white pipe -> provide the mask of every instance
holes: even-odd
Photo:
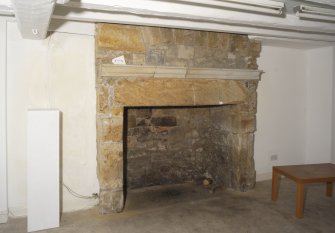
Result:
[[[224,1],[229,2],[233,2],[241,4],[253,5],[258,6],[270,8],[274,8],[281,9],[285,7],[285,4],[283,2],[279,2],[270,0],[221,0]]]
[[[6,85],[7,87],[6,80],[6,72],[7,38],[7,24],[6,20],[0,20],[0,223],[4,223],[7,222],[8,216],[8,208],[7,185],[7,121],[6,116],[7,118],[7,114]]]
[[[264,1],[232,0],[220,0],[222,1],[214,0],[177,0],[180,2],[187,2],[193,4],[201,4],[208,5],[216,7],[216,6],[220,7],[229,8],[240,10],[245,10],[249,11],[262,12],[262,9],[272,9],[273,14],[281,14],[284,7],[284,3],[282,3],[271,1]]]
[[[71,0],[56,0],[56,3],[59,4],[65,4],[69,2]]]
[[[180,0],[174,3],[181,3],[185,2],[186,3],[195,5],[200,4],[210,7],[214,8],[219,7],[238,10],[242,11],[246,11],[262,13],[276,15],[281,15],[283,7],[278,7],[276,6],[272,7],[256,5],[227,2],[212,0]],[[139,7],[126,7],[109,3],[111,4],[106,4],[106,2],[99,1],[97,2],[86,1],[76,2],[71,2],[71,1],[63,5],[65,6],[77,8],[94,10],[105,11],[109,11],[130,12],[128,11],[138,12],[146,10]],[[154,12],[159,13],[160,11],[156,11]],[[164,13],[164,11],[160,12]]]
[[[335,6],[335,4],[334,0],[309,0],[307,1],[319,4],[323,4],[326,5]]]
[[[330,16],[314,14],[298,12],[295,14],[301,19],[305,19],[321,21],[326,21],[335,22],[335,14],[334,16]]]
[[[135,8],[119,6],[104,5],[78,2],[70,2],[64,6],[82,9],[95,10],[114,13],[122,13],[120,12],[127,13],[137,15],[147,16],[147,15],[159,17],[167,17],[177,19],[200,20],[200,21],[223,22],[223,19],[222,19],[215,17],[205,17],[197,15],[191,14],[187,14],[175,13],[163,11],[157,11]],[[270,9],[262,8],[260,11],[267,14],[274,13],[274,10]]]
[[[253,25],[249,24],[228,24],[223,21],[222,23],[209,22],[189,21],[181,23],[179,19],[157,19],[153,20],[149,18],[134,16],[129,16],[129,14],[118,14],[116,18],[113,14],[98,12],[88,12],[81,14],[73,12],[65,15],[56,13],[52,18],[56,19],[85,22],[98,22],[111,23],[128,24],[149,26],[164,27],[188,29],[197,30],[225,32],[254,35],[271,36],[281,38],[290,38],[307,40],[331,42],[335,42],[335,34],[330,33],[326,34],[322,34],[318,31],[312,31],[308,30],[308,33],[304,33],[305,31],[298,28],[293,28],[288,31],[284,29],[269,27],[257,27],[257,24]]]
[[[232,0],[228,1],[204,0],[181,0],[181,2],[196,3],[201,4],[210,5],[210,7],[218,7],[229,8],[237,10],[246,11],[256,12],[269,14],[280,15],[282,14],[282,7],[273,6],[258,4],[252,3],[254,4],[244,3],[236,0],[234,1]]]
[[[324,8],[311,6],[304,5],[300,5],[299,10],[299,12],[304,13],[313,14],[329,16],[335,17],[335,10],[331,9]]]

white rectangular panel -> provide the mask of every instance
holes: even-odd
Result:
[[[27,134],[27,181],[28,185],[27,190],[28,226],[28,232],[52,228],[59,227],[60,215],[60,200],[59,196],[60,192],[59,173],[60,125],[60,114],[58,110],[29,110],[27,122],[28,127]]]

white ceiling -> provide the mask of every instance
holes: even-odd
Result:
[[[91,34],[94,27],[85,25],[90,23],[101,22],[130,24],[169,27],[229,32],[235,33],[248,34],[262,40],[267,43],[275,41],[282,41],[283,46],[288,45],[298,47],[303,44],[308,47],[319,46],[327,46],[335,43],[335,15],[334,22],[303,20],[296,16],[293,8],[301,4],[312,5],[328,4],[327,9],[335,8],[335,1],[327,0],[313,0],[305,1],[275,0],[278,2],[285,2],[284,14],[280,16],[251,11],[246,11],[224,7],[218,7],[216,3],[239,1],[242,0],[208,0],[206,4],[195,4],[194,2],[203,2],[203,0],[87,0],[58,0],[54,11],[51,17],[51,24],[48,30],[64,30],[69,32],[85,34],[87,28],[87,34]],[[13,4],[8,0],[0,0],[0,18],[2,14],[6,19],[15,20],[21,25],[21,32],[24,37],[32,39],[41,39],[43,36],[30,35],[34,26],[25,22],[35,23],[27,10],[22,20],[19,14],[14,17]],[[250,0],[248,1],[256,4],[271,3],[269,0]],[[53,2],[57,0],[38,0]],[[17,1],[23,0],[13,0],[14,6]],[[245,8],[245,4],[240,4],[241,6]]]

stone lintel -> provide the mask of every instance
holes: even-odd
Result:
[[[114,104],[121,106],[189,106],[212,105],[234,104],[241,103],[246,101],[248,91],[246,86],[242,82],[235,80],[216,80],[172,79],[154,79],[121,79],[116,82],[114,86]]]
[[[206,68],[180,67],[153,66],[122,65],[102,64],[100,68],[100,72],[101,77],[134,77],[139,78],[143,77],[150,78],[167,78],[194,79],[212,79],[235,80],[259,80],[261,75],[262,71],[258,70],[242,69],[228,69]]]

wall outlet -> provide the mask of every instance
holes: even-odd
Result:
[[[270,157],[271,162],[272,161],[274,161],[278,160],[278,155],[276,154],[272,154]]]

